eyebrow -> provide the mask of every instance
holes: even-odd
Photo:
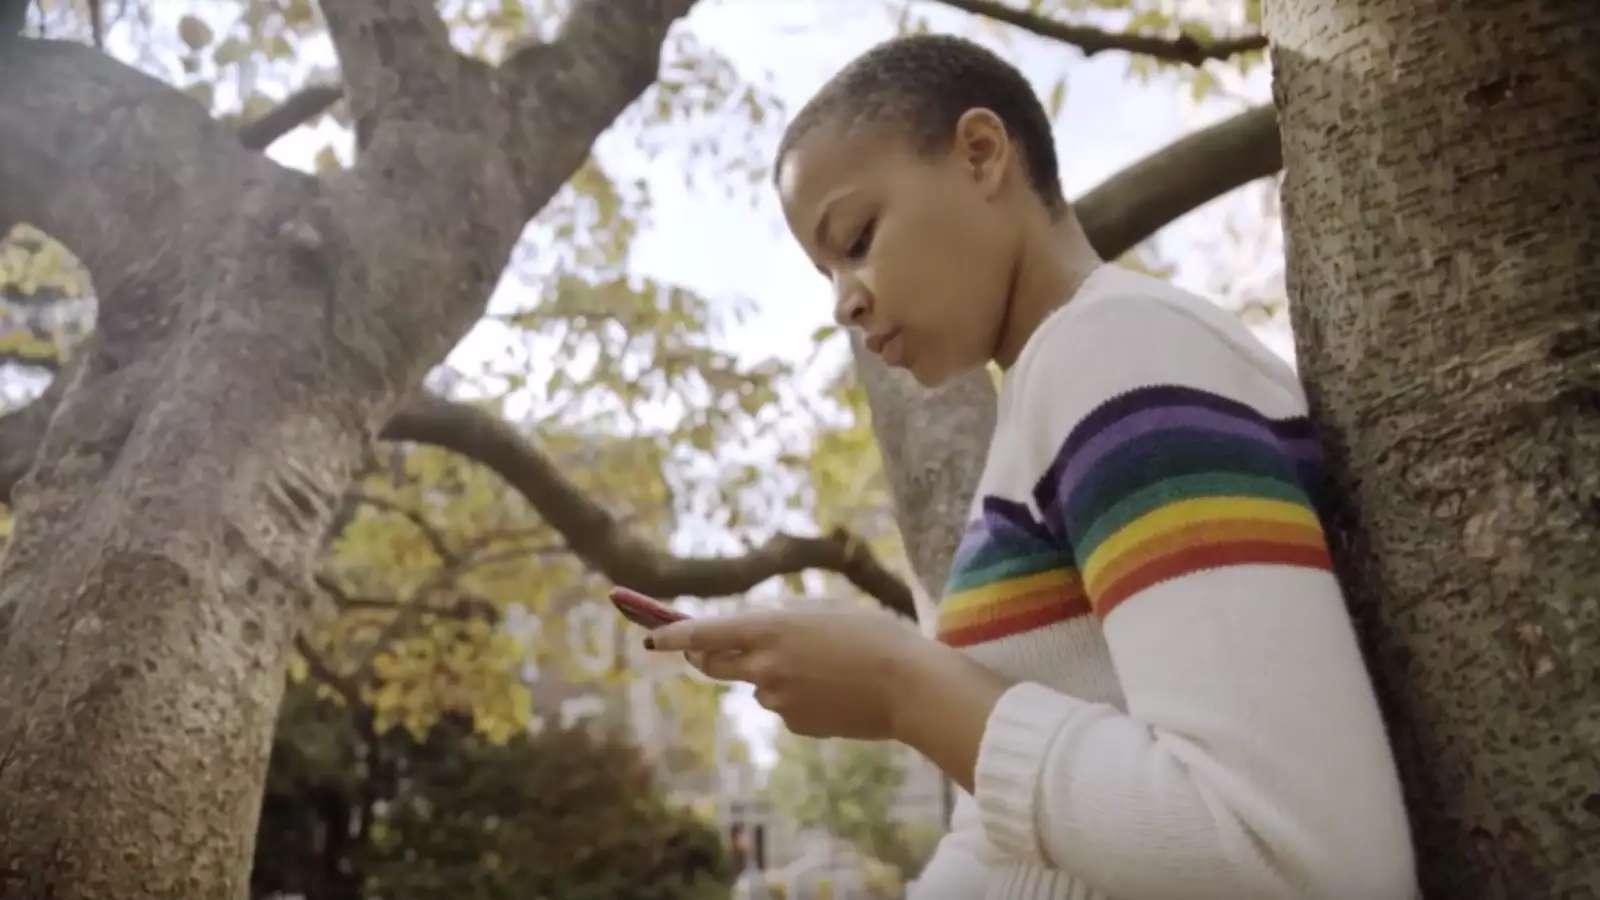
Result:
[[[814,243],[819,247],[824,247],[826,244],[826,235],[828,220],[834,205],[836,205],[836,200],[831,200],[828,205],[823,211],[816,225],[813,237]]]
[[[830,215],[839,201],[857,192],[855,188],[846,188],[827,199],[814,231],[813,242],[820,247],[826,244],[826,230]]]

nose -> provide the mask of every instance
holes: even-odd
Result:
[[[864,326],[864,321],[870,309],[870,302],[864,287],[858,282],[847,278],[841,274],[835,277],[834,287],[836,299],[834,313],[836,322],[845,327],[856,326]]]

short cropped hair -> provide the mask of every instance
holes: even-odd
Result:
[[[949,149],[957,122],[966,111],[980,107],[994,111],[1021,150],[1028,181],[1049,210],[1055,213],[1065,208],[1050,121],[1032,87],[1015,67],[975,42],[953,36],[926,34],[893,39],[875,46],[842,69],[794,116],[781,139],[774,166],[776,173],[795,144],[822,124],[838,125],[850,130],[865,125],[887,125],[904,129],[918,152],[928,155]]]

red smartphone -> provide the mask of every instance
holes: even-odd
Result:
[[[654,598],[621,586],[612,589],[609,596],[611,600],[621,614],[633,622],[649,629],[653,629],[670,623],[687,619],[688,615],[662,603]]]

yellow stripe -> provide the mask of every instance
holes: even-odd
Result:
[[[980,607],[955,610],[939,609],[938,620],[940,631],[946,631],[966,627],[975,623],[1006,617],[1065,602],[1067,596],[1063,591],[1048,587],[1043,590],[1037,590],[1002,599],[992,604]]]
[[[1011,579],[999,581],[973,588],[948,596],[940,605],[940,614],[960,612],[992,603],[1004,601],[1008,597],[1031,592],[1054,586],[1066,586],[1072,583],[1071,569],[1059,568]]]
[[[1219,520],[1211,519],[1170,530],[1151,540],[1138,544],[1097,571],[1096,580],[1086,583],[1091,595],[1097,596],[1121,578],[1160,559],[1201,547],[1211,547],[1264,542],[1282,546],[1295,546],[1314,549],[1325,547],[1325,538],[1320,528],[1255,519],[1245,520]]]
[[[1205,497],[1168,504],[1129,523],[1104,540],[1083,565],[1084,583],[1097,583],[1100,571],[1125,552],[1152,537],[1187,526],[1212,520],[1251,520],[1318,527],[1320,523],[1312,510],[1302,504],[1273,499],[1230,497]]]

